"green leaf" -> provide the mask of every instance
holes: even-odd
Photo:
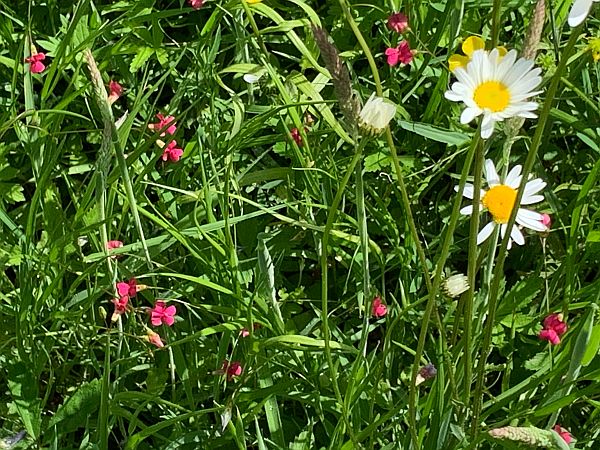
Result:
[[[19,362],[8,367],[8,387],[18,413],[28,433],[32,438],[37,439],[40,434],[41,417],[40,404],[40,400],[38,394],[38,381],[30,367],[26,366],[23,362]]]
[[[152,55],[154,53],[154,49],[147,47],[141,47],[137,52],[130,65],[130,72],[137,72],[141,68]]]
[[[600,346],[600,325],[595,325],[592,330],[591,337],[588,344],[581,362],[582,367],[588,366],[597,354]]]
[[[448,130],[428,124],[415,122],[409,122],[401,120],[398,122],[401,127],[406,130],[432,140],[450,145],[462,146],[466,144],[471,140],[470,136],[465,134]]]
[[[93,379],[92,381],[82,384],[59,408],[48,424],[48,428],[57,426],[60,433],[68,433],[85,426],[90,416],[97,411],[100,403],[100,397],[101,383],[99,379]]]

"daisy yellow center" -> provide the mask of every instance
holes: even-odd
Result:
[[[488,81],[479,85],[474,92],[473,99],[478,106],[482,109],[487,109],[496,112],[503,111],[508,106],[510,99],[510,93],[506,86],[500,82],[496,81]]]
[[[515,203],[517,191],[509,186],[505,185],[497,185],[488,190],[482,198],[482,203],[488,210],[496,223],[507,223]]]

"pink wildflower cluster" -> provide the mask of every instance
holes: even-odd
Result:
[[[46,67],[41,61],[45,60],[46,56],[44,53],[39,53],[35,52],[29,57],[25,58],[24,62],[30,64],[30,72],[35,74],[40,73],[44,71]]]
[[[410,48],[410,46],[407,40],[401,40],[396,47],[388,47],[385,52],[385,57],[386,55],[388,65],[393,67],[400,63],[401,64],[407,65],[411,63],[416,52]],[[400,12],[396,12],[389,16],[387,24],[390,29],[399,34],[402,34],[406,32],[410,29],[407,16]]]
[[[538,335],[540,339],[545,340],[549,342],[553,345],[558,345],[561,341],[560,337],[567,332],[567,324],[563,320],[562,314],[551,314],[545,318],[543,322],[543,328]]]
[[[160,137],[164,137],[167,134],[172,135],[176,132],[177,128],[174,117],[169,115],[165,116],[161,113],[155,114],[159,122],[148,125],[148,128],[154,131],[161,131]],[[161,159],[164,161],[178,162],[183,154],[183,150],[177,146],[177,142],[173,139],[166,145],[160,138],[156,143],[164,150]]]

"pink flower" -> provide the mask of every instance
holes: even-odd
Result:
[[[112,104],[122,95],[123,89],[121,85],[118,82],[111,80],[109,84],[109,93],[108,100],[109,104]]]
[[[562,314],[558,314],[554,313],[549,315],[544,319],[543,324],[543,329],[539,333],[539,339],[546,340],[553,345],[557,345],[561,342],[560,337],[567,332],[567,324],[563,320]]]
[[[189,5],[193,8],[196,9],[198,9],[202,7],[204,2],[204,0],[188,0]]]
[[[114,249],[123,247],[123,242],[118,240],[111,240],[106,243],[106,247],[109,251]]]
[[[410,47],[407,41],[403,41],[395,48],[389,47],[391,48],[386,49],[385,54],[387,57],[387,63],[391,66],[395,66],[399,63],[404,64],[411,64],[413,57],[413,52]]]
[[[569,431],[563,428],[559,425],[558,424],[553,427],[554,431],[558,433],[568,446],[573,440],[573,438]]]
[[[377,318],[379,318],[384,317],[387,313],[387,305],[383,304],[380,297],[375,297],[372,304],[372,315]]]
[[[25,62],[30,64],[30,71],[35,74],[43,72],[45,69],[45,65],[41,61],[45,60],[46,55],[43,53],[34,53],[29,57],[25,58]]]
[[[164,324],[170,326],[172,326],[174,322],[174,317],[176,313],[176,308],[173,304],[167,307],[165,302],[161,300],[158,300],[150,311],[151,317],[151,321],[152,325],[157,326]]]
[[[175,133],[177,128],[175,124],[175,118],[172,116],[164,116],[160,113],[156,114],[156,116],[159,120],[159,122],[154,124],[149,124],[148,128],[155,131],[164,130],[166,126],[166,130],[161,133],[160,136],[165,136],[165,132],[171,135]]]
[[[544,329],[551,329],[555,331],[558,336],[561,336],[566,333],[568,327],[566,323],[562,320],[563,318],[562,314],[553,313],[549,315],[544,319],[543,324]]]
[[[542,329],[539,333],[539,338],[543,340],[547,340],[549,342],[553,345],[557,345],[561,342],[560,338],[556,332],[552,329]]]
[[[164,343],[163,343],[159,334],[149,329],[148,328],[147,333],[145,339],[157,347],[160,348],[164,347]]]
[[[165,161],[169,160],[172,162],[176,162],[180,159],[183,154],[183,150],[177,147],[177,142],[173,139],[167,146],[163,148],[162,160]]]
[[[389,16],[387,24],[389,28],[398,33],[402,34],[409,29],[408,18],[406,15],[400,12],[396,12]]]
[[[118,320],[119,316],[126,313],[129,308],[130,310],[129,301],[129,296],[125,295],[118,298],[111,299],[114,306],[114,311],[111,319],[113,322]]]
[[[230,381],[235,377],[240,376],[243,372],[243,367],[239,361],[235,361],[230,363],[225,360],[222,365],[222,369],[219,372],[227,375],[227,380]]]
[[[117,282],[116,286],[119,296],[125,296],[134,297],[140,289],[141,291],[141,284],[139,287],[135,278],[131,278],[128,282]]]
[[[239,335],[242,337],[247,337],[251,334],[250,333],[248,329],[244,327],[240,331]],[[262,326],[258,323],[253,323],[253,331],[255,331],[261,327]]]
[[[551,227],[551,218],[549,214],[543,213],[542,215],[542,219],[541,221],[544,226],[548,229],[552,228]]]
[[[290,133],[292,135],[291,136],[298,146],[302,146],[303,141],[299,131],[298,128],[293,128]]]

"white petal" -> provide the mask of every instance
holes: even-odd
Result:
[[[483,229],[478,233],[477,238],[477,245],[479,245],[489,238],[493,231],[495,227],[495,223],[493,222],[489,222],[489,223],[485,225]]]
[[[541,195],[532,195],[530,196],[523,196],[522,200],[521,201],[521,205],[528,205],[538,203],[543,201],[545,196]]]
[[[500,184],[500,180],[494,164],[492,160],[486,159],[484,166],[484,171],[487,184],[492,187]]]
[[[500,229],[501,238],[503,239],[506,233],[507,228],[507,224],[506,223],[502,223],[504,224],[501,224]]]
[[[575,0],[569,13],[568,19],[568,23],[571,27],[575,27],[582,23],[588,15],[592,5],[592,0]]]
[[[453,91],[449,90],[444,93],[444,97],[449,100],[452,101],[459,102],[464,100],[464,96]]]
[[[481,137],[484,139],[488,139],[492,134],[494,129],[495,123],[491,115],[487,114],[483,117],[481,128]]]
[[[546,231],[547,228],[545,226],[541,221],[541,214],[540,216],[540,220],[534,220],[520,213],[524,210],[519,209],[516,220],[518,223],[524,227],[531,229],[535,231],[539,231],[541,232]]]
[[[460,119],[461,124],[466,124],[470,122],[476,117],[481,114],[481,110],[476,109],[467,107],[462,113]]]
[[[510,235],[512,240],[518,245],[524,245],[525,241],[524,242],[524,237],[523,235],[517,226],[513,226]]]
[[[527,182],[527,183],[524,190],[524,197],[527,196],[538,193],[540,191],[546,187],[546,182],[538,178],[533,180]]]
[[[526,218],[537,221],[541,221],[543,217],[542,214],[538,213],[538,212],[522,208],[519,208],[518,211],[517,217],[521,217]]]
[[[516,165],[508,174],[504,183],[514,189],[518,188],[520,184],[521,180],[521,174],[522,166],[520,165]]]
[[[461,207],[460,213],[463,215],[471,215],[473,211],[473,205],[469,205],[462,208]]]

